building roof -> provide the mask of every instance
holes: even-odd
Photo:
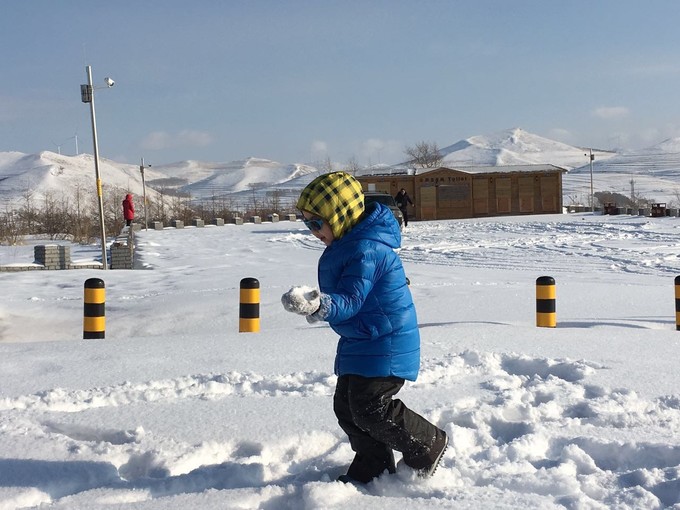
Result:
[[[569,172],[565,168],[549,164],[526,164],[522,165],[511,165],[495,166],[491,165],[477,166],[444,166],[433,168],[423,168],[409,169],[398,167],[382,167],[378,169],[365,170],[357,173],[357,178],[368,177],[381,177],[413,175],[417,176],[444,169],[465,173],[472,174],[509,173],[517,173],[554,172],[558,171],[564,173]]]
[[[525,164],[527,165],[481,166],[464,166],[417,169],[416,175],[421,175],[443,169],[451,170],[471,174],[507,173],[523,173],[546,172],[555,172],[557,171],[566,173],[568,169],[549,164]]]

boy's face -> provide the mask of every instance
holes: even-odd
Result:
[[[316,237],[322,241],[328,247],[334,240],[334,236],[332,231],[330,227],[326,221],[306,211],[303,211],[302,214],[305,220],[321,220],[322,223],[319,229],[310,228],[311,233]]]

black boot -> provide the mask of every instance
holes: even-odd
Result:
[[[392,450],[384,447],[383,451],[375,452],[379,455],[365,454],[356,454],[345,476],[352,481],[363,483],[367,483],[386,472],[392,474],[396,472],[394,457]]]
[[[418,476],[425,478],[432,476],[436,470],[448,445],[448,438],[446,433],[438,428],[434,440],[426,453],[416,456],[410,456],[404,453],[404,463],[417,472]]]

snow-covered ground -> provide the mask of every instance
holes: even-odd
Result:
[[[680,508],[680,335],[675,326],[674,277],[680,273],[680,219],[575,214],[411,223],[404,232],[402,253],[417,308],[422,339],[422,365],[418,382],[406,384],[400,398],[447,431],[452,442],[435,477],[421,482],[406,471],[384,476],[362,488],[332,482],[349,464],[353,454],[332,413],[331,401],[335,380],[332,370],[336,336],[325,324],[313,325],[283,310],[279,297],[292,285],[315,285],[316,263],[323,247],[298,221],[140,232],[138,236],[138,271],[83,270],[0,273],[0,509],[35,507],[69,509],[200,509],[569,508]],[[106,281],[106,340],[82,340],[83,283],[94,276]],[[261,283],[261,332],[238,333],[239,281],[255,276]],[[557,286],[557,329],[535,327],[535,279],[544,275],[554,276]],[[33,261],[32,247],[0,247],[0,265]],[[98,247],[72,247],[74,260],[96,256]]]

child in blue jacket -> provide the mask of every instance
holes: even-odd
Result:
[[[338,377],[334,398],[334,411],[341,427],[348,436],[355,456],[346,474],[339,481],[367,483],[385,471],[396,472],[393,450],[402,451],[404,463],[426,478],[434,472],[448,444],[446,433],[406,407],[400,400],[393,398],[407,380],[416,381],[420,362],[420,339],[415,309],[401,261],[394,249],[400,247],[401,237],[399,226],[389,208],[377,203],[365,210],[361,184],[348,173],[334,172],[317,177],[302,192],[297,204],[311,233],[327,245],[318,263],[319,289],[293,287],[281,297],[285,310],[307,316],[307,322],[326,321],[340,337],[335,362],[335,373]]]

